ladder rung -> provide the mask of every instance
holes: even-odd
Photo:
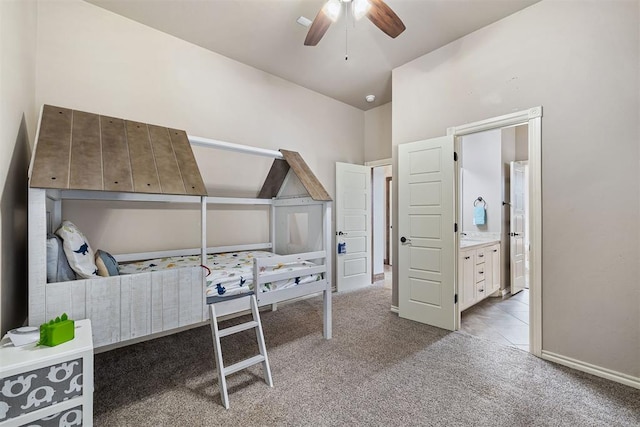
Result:
[[[223,375],[226,376],[259,363],[264,361],[265,357],[262,355],[258,355],[223,368]]]
[[[223,337],[237,333],[246,330],[257,327],[258,325],[257,321],[250,321],[245,323],[244,323],[227,328],[219,330],[219,337]]]

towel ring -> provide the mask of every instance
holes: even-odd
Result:
[[[486,207],[486,202],[482,197],[478,197],[473,203],[474,207],[476,207],[478,203],[483,203],[483,206]]]

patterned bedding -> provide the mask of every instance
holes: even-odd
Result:
[[[206,279],[207,283],[206,296],[231,296],[254,291],[253,274],[253,258],[274,257],[274,253],[261,251],[245,251],[240,252],[213,254],[207,255],[207,266],[211,272]],[[289,271],[300,270],[300,275],[290,279],[264,283],[256,292],[265,292],[286,288],[323,279],[321,274],[305,275],[303,270],[315,266],[311,261],[297,261],[290,263],[278,263],[274,265],[262,268],[259,273],[261,276]],[[186,267],[200,266],[201,262],[200,256],[184,256],[180,257],[168,257],[119,265],[120,274],[130,274]]]

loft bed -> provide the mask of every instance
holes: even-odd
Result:
[[[208,303],[223,301],[225,296],[254,290],[259,306],[273,305],[293,298],[322,293],[324,301],[323,336],[330,340],[332,332],[331,305],[331,198],[298,153],[286,150],[274,151],[191,136],[182,131],[58,107],[46,105],[42,109],[29,174],[29,325],[37,326],[65,312],[73,319],[91,318],[94,346],[98,349],[119,346],[205,324],[209,318]],[[161,202],[169,208],[175,203],[197,205],[200,209],[201,248],[114,255],[124,274],[47,283],[47,237],[62,224],[62,204],[63,200],[91,200],[145,202]],[[275,158],[257,198],[209,197],[190,146],[196,145]],[[253,206],[269,210],[269,242],[217,247],[207,247],[207,207],[218,205]],[[302,214],[308,217],[308,243],[302,248],[292,248],[288,243],[290,217]],[[224,281],[218,268],[220,258],[237,256],[243,259],[242,285]],[[241,310],[240,306],[225,302],[218,316],[232,314]],[[162,264],[166,257],[176,257],[175,262]]]

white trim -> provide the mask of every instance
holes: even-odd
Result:
[[[70,190],[65,190],[61,192],[61,199],[66,200],[92,200],[115,201],[153,202],[193,203],[200,203],[202,196],[176,195],[148,194],[149,193],[124,193],[100,191]]]
[[[565,366],[584,372],[603,378],[610,380],[638,389],[640,389],[640,378],[601,367],[585,362],[551,352],[543,350],[541,355],[542,359],[546,360]]]
[[[113,255],[118,262],[126,262],[176,256],[186,256],[202,254],[202,248],[190,248],[188,249],[148,252],[136,253],[132,253]],[[265,249],[272,249],[272,243],[268,243],[262,243],[239,245],[227,246],[207,247],[205,257],[207,254],[228,252],[247,251]]]
[[[221,149],[231,151],[251,154],[279,159],[283,158],[282,153],[278,151],[249,146],[217,140],[197,136],[187,135],[191,145]]]
[[[309,197],[295,197],[293,198],[277,199],[273,199],[272,202],[273,205],[278,207],[283,206],[293,206],[314,205],[321,205],[328,202],[324,201],[318,201],[313,199]]]
[[[234,204],[239,205],[243,204],[250,205],[269,205],[273,204],[273,199],[248,198],[244,198],[222,197],[207,197],[207,204]]]
[[[479,121],[454,127],[447,128],[447,135],[463,136],[466,135],[499,128],[514,126],[526,123],[533,119],[542,117],[542,106],[538,106],[529,109]]]
[[[542,179],[541,116],[530,118],[528,126],[529,151],[528,155],[529,169],[529,230],[530,252],[529,256],[530,266],[529,274],[530,288],[530,349],[533,354],[540,357],[542,352],[542,193]],[[539,106],[540,115],[542,111]]]
[[[364,166],[369,166],[374,167],[392,165],[393,159],[391,158],[385,158],[387,159],[383,159],[365,162]]]
[[[399,312],[399,308],[396,306],[392,305],[390,309],[391,312],[398,314]]]
[[[529,199],[530,249],[530,352],[538,357],[542,356],[542,299],[541,295],[542,287],[542,241],[541,216],[542,212],[541,175],[542,171],[541,164],[541,154],[542,150],[541,131],[542,105],[524,110],[476,122],[448,128],[447,135],[461,136],[493,129],[508,127],[524,124],[528,124],[529,140]]]
[[[63,190],[58,198],[65,200],[92,200],[115,201],[150,202],[192,203],[195,204],[201,202],[203,196],[177,195],[138,193],[126,193],[99,191],[71,190]],[[213,204],[250,205],[269,205],[273,204],[273,199],[249,198],[219,197],[206,197],[206,204]],[[49,196],[51,190],[47,190],[48,196],[55,200],[55,195]]]

